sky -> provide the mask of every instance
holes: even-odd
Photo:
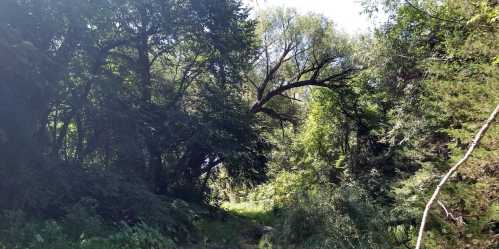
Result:
[[[245,4],[255,9],[279,6],[282,6],[295,8],[302,13],[313,12],[322,14],[332,19],[339,29],[351,34],[367,33],[369,29],[374,27],[375,21],[369,19],[368,15],[361,14],[362,8],[359,0],[242,0]]]

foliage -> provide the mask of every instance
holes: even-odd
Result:
[[[487,0],[402,0],[363,1],[367,13],[374,15],[383,8],[389,15],[387,22],[371,34],[351,38],[337,30],[331,20],[316,14],[300,15],[297,10],[277,8],[265,10],[252,17],[239,0],[148,0],[66,1],[0,0],[0,248],[84,248],[250,248],[412,248],[423,205],[441,175],[462,156],[472,137],[499,98],[499,3]],[[498,126],[491,128],[472,157],[443,190],[439,205],[432,208],[426,242],[426,248],[494,248],[498,242]]]
[[[409,41],[423,44],[414,47],[421,57],[415,61],[426,73],[426,77],[420,79],[420,85],[426,95],[421,100],[425,103],[420,111],[424,115],[423,126],[429,127],[415,134],[424,134],[425,138],[413,140],[413,147],[425,147],[429,150],[419,149],[419,153],[426,166],[394,188],[394,195],[398,200],[396,209],[399,215],[404,213],[413,219],[418,219],[425,198],[431,187],[446,168],[460,158],[475,132],[496,104],[498,97],[494,89],[498,88],[497,68],[493,63],[497,50],[497,27],[493,18],[496,6],[485,1],[447,1],[442,6],[420,5],[418,10],[413,6],[405,6],[401,7],[393,29],[389,34],[400,34],[407,31],[408,26],[404,26],[404,22],[414,22],[416,27],[425,29],[412,34],[425,34],[427,37],[412,37]],[[430,227],[431,235],[428,246],[437,241],[445,240],[447,245],[453,247],[463,247],[468,244],[476,248],[488,248],[494,244],[495,239],[487,235],[494,229],[492,223],[474,222],[469,216],[485,217],[497,193],[491,182],[496,181],[498,176],[493,173],[481,173],[488,164],[495,164],[497,156],[497,148],[493,146],[497,132],[494,127],[482,142],[481,148],[474,155],[472,159],[459,173],[458,177],[461,181],[451,183],[446,189],[442,201],[449,210],[461,210],[454,214],[462,217],[466,225],[441,219],[441,213],[435,206],[434,221]],[[444,21],[429,17],[422,10],[436,14],[444,19],[451,19],[455,21]],[[477,23],[477,16],[490,16]],[[436,248],[445,248],[438,242]],[[394,41],[399,41],[403,36],[398,36]],[[487,197],[483,196],[484,191],[488,193]],[[434,38],[434,42],[427,41]],[[413,208],[419,206],[418,211]]]
[[[327,187],[308,182],[310,189],[299,193],[295,188],[301,186],[298,184],[293,187],[279,186],[288,190],[287,199],[277,197],[274,201],[274,207],[254,200],[249,200],[238,205],[226,205],[227,208],[243,217],[252,217],[264,224],[273,226],[270,234],[263,236],[260,242],[260,248],[391,248],[392,242],[397,239],[394,234],[386,233],[388,229],[388,220],[381,219],[385,216],[383,209],[378,206],[368,197],[367,192],[355,186],[344,186],[336,189],[332,186]],[[272,182],[271,185],[278,186],[278,182]],[[256,210],[260,212],[259,216],[255,216]],[[255,206],[260,207],[255,210]]]

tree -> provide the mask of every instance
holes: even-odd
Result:
[[[492,123],[495,119],[499,112],[499,105],[498,105],[476,135],[473,140],[463,158],[456,163],[443,177],[437,186],[433,194],[430,199],[427,203],[423,214],[417,239],[416,248],[417,249],[421,248],[422,243],[424,234],[424,230],[426,223],[427,218],[431,207],[434,203],[438,196],[440,192],[442,187],[446,182],[458,169],[468,159],[475,148],[479,143],[481,139]]]
[[[274,98],[279,96],[290,98],[286,93],[298,88],[308,86],[316,86],[335,89],[345,86],[345,80],[360,69],[352,60],[349,45],[345,38],[334,30],[333,23],[322,16],[301,16],[291,9],[275,9],[267,12],[260,13],[258,33],[261,44],[258,55],[246,77],[253,89],[254,101],[249,110],[253,113],[264,113],[274,118],[293,121],[293,117],[288,114],[278,112],[268,107],[268,103]]]
[[[2,146],[8,143],[10,149],[1,152],[9,160],[1,166],[1,179],[13,179],[14,183],[4,181],[6,189],[30,192],[16,185],[27,185],[31,175],[38,175],[37,168],[43,168],[47,172],[68,170],[61,165],[73,165],[71,172],[98,171],[119,175],[140,185],[145,183],[154,193],[166,195],[202,196],[201,177],[223,161],[236,166],[232,172],[236,176],[255,167],[262,168],[262,146],[252,118],[238,93],[242,87],[240,72],[244,70],[253,55],[253,22],[247,19],[247,12],[238,1],[110,1],[64,2],[8,1],[2,2],[1,31],[3,35],[1,42],[2,53],[16,59],[9,62],[7,57],[2,57],[2,107],[0,115],[4,121],[0,126]],[[9,202],[14,206],[22,205],[25,200]],[[28,196],[12,192],[9,196]]]

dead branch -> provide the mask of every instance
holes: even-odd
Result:
[[[430,199],[427,203],[425,209],[423,213],[422,219],[418,235],[415,249],[420,249],[423,240],[424,230],[429,211],[432,205],[436,199],[442,187],[450,177],[454,173],[455,173],[460,166],[469,158],[471,154],[479,143],[481,139],[492,123],[495,119],[499,111],[499,105],[497,105],[495,109],[479,131],[476,135],[474,139],[462,159],[455,164],[444,176],[439,183]]]
[[[449,211],[448,210],[443,203],[439,200],[437,200],[438,205],[439,204],[446,214],[446,217],[451,219],[457,223],[461,225],[463,225],[465,224],[462,218],[462,216],[456,217]]]

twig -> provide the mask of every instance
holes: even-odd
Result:
[[[425,225],[429,211],[432,205],[436,199],[442,187],[448,179],[469,157],[475,148],[478,144],[490,125],[495,119],[499,111],[499,105],[497,105],[495,109],[491,114],[487,121],[484,124],[478,133],[477,133],[468,150],[465,154],[463,158],[459,161],[446,173],[437,186],[433,194],[427,204],[423,213],[422,219],[419,231],[416,245],[415,249],[420,249],[421,247],[424,231]]]
[[[437,202],[442,208],[446,214],[446,217],[449,218],[449,217],[456,222],[463,225],[465,224],[461,216],[456,218],[452,213],[448,211],[448,210],[443,203],[439,200],[437,200]]]

